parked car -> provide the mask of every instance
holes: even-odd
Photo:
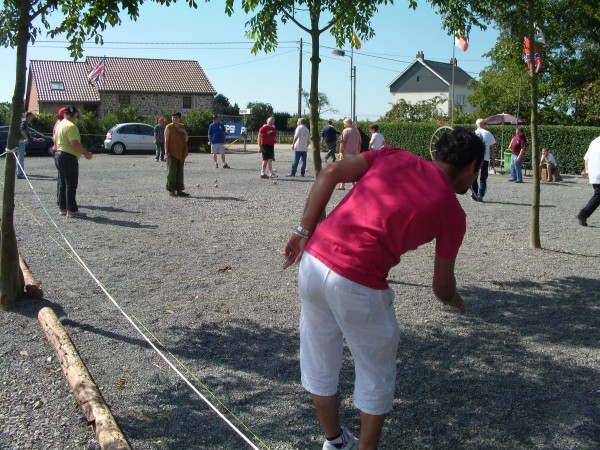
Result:
[[[150,125],[142,123],[124,123],[113,126],[107,133],[104,143],[104,149],[112,151],[115,155],[120,155],[128,151],[155,151],[154,136],[154,127]]]
[[[52,148],[54,144],[52,138],[45,135],[29,127],[29,133],[31,138],[28,145],[26,145],[26,154],[29,156],[34,154],[43,155],[53,155]],[[0,148],[3,152],[6,147],[8,138],[9,126],[0,126]],[[33,138],[41,138],[44,140],[39,142],[34,140]]]

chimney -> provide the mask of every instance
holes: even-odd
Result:
[[[424,53],[422,51],[418,51],[417,55],[416,56],[417,60],[418,59],[424,60]]]

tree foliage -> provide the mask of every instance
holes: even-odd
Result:
[[[393,104],[390,110],[386,114],[383,119],[389,121],[412,122],[432,122],[441,121],[446,122],[448,118],[446,114],[441,110],[440,105],[445,104],[447,100],[441,96],[435,96],[434,98],[420,101],[414,103],[410,103],[403,99]]]
[[[323,114],[329,112],[335,114],[340,112],[332,106],[326,94],[319,91],[318,96],[318,101],[317,108],[319,120]],[[310,109],[310,94],[306,91],[302,89],[302,96],[305,102],[306,107]]]
[[[265,124],[267,119],[271,116],[273,116],[273,109],[272,105],[268,103],[256,102],[249,102],[246,107],[251,109],[251,114],[247,116],[246,121],[247,126],[247,130],[252,131],[257,131],[261,126]]]
[[[595,1],[587,0],[574,2],[566,0],[541,0],[536,3],[535,21],[544,32],[546,43],[535,42],[542,59],[542,67],[538,79],[538,90],[539,122],[547,124],[600,125],[600,119],[600,14]],[[531,81],[523,61],[523,36],[528,34],[525,6],[507,2],[498,3],[492,15],[500,34],[494,48],[486,54],[491,58],[491,65],[482,71],[479,81],[473,83],[477,91],[469,98],[470,103],[477,107],[482,116],[503,112],[517,113],[518,108],[522,117],[528,117],[531,112],[530,101]],[[519,104],[519,86],[521,86],[521,100]]]
[[[222,94],[218,94],[213,98],[212,107],[212,111],[214,114],[232,116],[238,116],[240,107],[236,104],[232,105],[227,97]]]

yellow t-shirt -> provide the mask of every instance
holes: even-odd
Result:
[[[82,155],[80,152],[73,148],[70,141],[76,140],[81,141],[79,130],[76,125],[65,117],[65,119],[61,121],[56,130],[55,135],[55,140],[57,151],[68,153],[78,158],[79,159]]]

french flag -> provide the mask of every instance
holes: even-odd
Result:
[[[89,82],[97,82],[102,81],[105,77],[106,67],[105,56],[95,66],[91,68],[88,72],[87,79],[88,77]]]

